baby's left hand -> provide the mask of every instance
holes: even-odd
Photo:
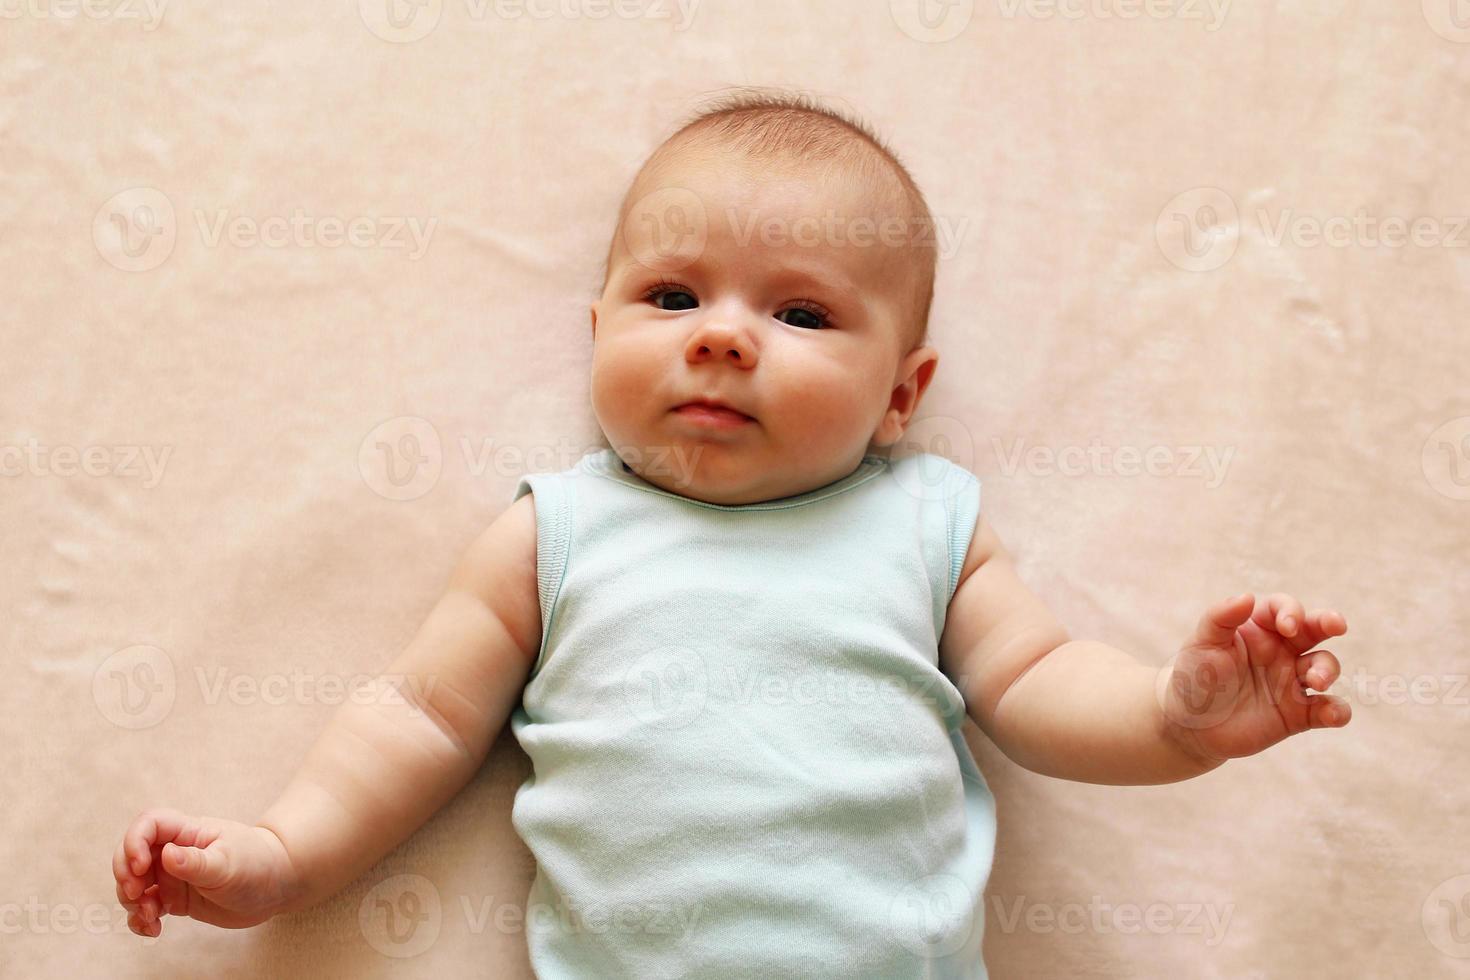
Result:
[[[1312,728],[1341,727],[1351,719],[1351,707],[1341,696],[1306,693],[1326,690],[1338,677],[1341,665],[1331,652],[1312,649],[1329,637],[1346,633],[1346,620],[1334,610],[1315,610],[1307,614],[1298,600],[1282,592],[1257,600],[1249,593],[1213,604],[1201,618],[1194,635],[1160,672],[1158,691],[1168,731],[1190,753],[1212,763],[1255,754],[1286,737]]]

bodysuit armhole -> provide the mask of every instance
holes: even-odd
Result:
[[[924,562],[930,585],[935,641],[943,634],[949,605],[956,591],[980,509],[980,482],[973,473],[943,456],[924,452],[902,457],[892,463],[894,478],[916,505],[923,545]]]
[[[518,483],[511,503],[532,492],[536,518],[538,600],[541,612],[542,628],[540,647],[527,682],[536,677],[544,662],[569,555],[573,514],[573,496],[566,476],[557,472],[524,475]]]
[[[954,597],[979,517],[981,502],[981,485],[978,477],[966,468],[946,461],[947,470],[942,485],[948,560],[948,577],[942,603],[936,603],[936,636],[941,635],[947,620],[948,608]],[[963,737],[957,730],[966,721],[967,713],[963,691],[956,687],[954,691],[958,698],[949,717],[950,722],[956,729],[954,736],[963,745]],[[982,780],[967,748],[960,760],[967,780]]]
[[[981,484],[979,478],[956,464],[953,468],[954,488],[945,498],[947,516],[950,563],[950,573],[945,601],[947,605],[953,598],[979,516],[981,503]]]

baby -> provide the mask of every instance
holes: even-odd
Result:
[[[535,769],[515,797],[512,822],[538,863],[525,912],[530,961],[539,977],[982,977],[983,899],[995,847],[995,803],[961,732],[967,716],[1013,761],[1040,774],[1103,784],[1156,784],[1190,778],[1309,729],[1347,724],[1350,706],[1323,691],[1339,677],[1339,660],[1316,645],[1347,630],[1343,617],[1282,594],[1212,602],[1175,655],[1158,668],[1100,642],[1073,640],[1021,578],[980,506],[979,479],[939,454],[893,455],[933,378],[939,355],[924,342],[935,271],[931,213],[907,170],[862,123],[800,96],[755,91],[724,98],[661,144],[637,174],[621,206],[601,295],[592,305],[592,406],[610,445],[562,472],[524,476],[509,507],[470,546],[423,627],[377,682],[388,696],[344,704],[282,795],[254,825],[154,808],[135,817],[112,858],[118,893],[134,932],[157,937],[166,913],[241,929],[334,895],[407,837],[472,779],[507,720]]]

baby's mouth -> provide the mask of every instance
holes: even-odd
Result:
[[[674,414],[695,425],[726,429],[738,428],[755,421],[753,417],[726,406],[700,402],[690,402],[678,406],[672,410]]]

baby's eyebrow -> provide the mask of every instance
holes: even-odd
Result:
[[[785,261],[766,278],[770,286],[782,290],[810,290],[831,298],[855,305],[860,304],[867,291],[839,264],[817,260],[808,262]],[[656,275],[677,280],[682,275],[690,277],[722,272],[728,268],[726,263],[717,261],[711,256],[702,253],[692,261],[682,265],[676,270],[664,272],[644,266],[631,256],[624,256],[615,273],[619,278],[638,279]]]
[[[810,268],[803,268],[797,265],[784,266],[781,271],[773,275],[773,281],[779,288],[792,287],[812,286],[829,293],[853,301],[860,299],[864,290],[840,267],[824,263],[819,263]]]

